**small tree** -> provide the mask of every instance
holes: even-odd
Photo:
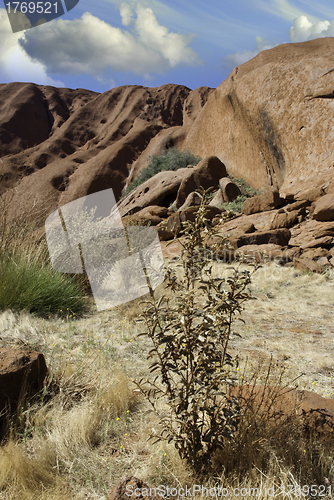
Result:
[[[232,325],[244,302],[251,297],[246,287],[250,282],[250,273],[237,267],[228,279],[214,277],[212,271],[212,253],[226,244],[226,240],[215,233],[205,216],[208,193],[203,190],[199,192],[201,200],[194,222],[186,221],[181,232],[185,237],[184,241],[179,240],[183,247],[180,259],[181,277],[169,266],[166,276],[167,287],[171,290],[172,297],[156,299],[154,291],[150,288],[150,300],[146,300],[142,318],[146,326],[144,334],[151,339],[153,346],[147,357],[151,359],[150,372],[156,374],[155,378],[142,379],[135,383],[160,418],[161,434],[156,436],[156,441],[163,440],[173,442],[181,458],[186,460],[197,475],[208,472],[212,466],[211,458],[216,451],[224,448],[225,441],[232,438],[237,428],[240,412],[237,400],[229,395],[229,387],[234,385],[237,362],[227,351],[232,332]],[[160,398],[169,405],[169,410],[165,413],[158,407]]]

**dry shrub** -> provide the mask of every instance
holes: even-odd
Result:
[[[212,276],[211,252],[224,244],[226,240],[217,241],[217,233],[209,226],[206,216],[207,191],[198,191],[201,203],[196,213],[194,222],[188,221],[184,223],[181,233],[185,235],[181,257],[181,278],[171,268],[167,269],[167,286],[172,293],[172,297],[155,298],[154,290],[150,289],[151,300],[146,301],[143,316],[145,331],[142,335],[149,337],[153,345],[147,356],[152,360],[149,372],[158,374],[154,378],[137,381],[137,386],[150,403],[154,412],[160,416],[161,433],[154,437],[158,440],[165,440],[174,444],[181,458],[185,459],[196,475],[202,475],[212,470],[212,455],[218,450],[223,450],[227,441],[233,439],[240,419],[240,408],[236,399],[228,395],[228,387],[234,384],[236,364],[227,350],[230,338],[233,333],[232,326],[237,315],[241,312],[243,303],[251,297],[247,289],[250,282],[250,272],[234,269],[229,278],[225,279]],[[169,405],[169,411],[162,411],[158,404],[161,399]]]

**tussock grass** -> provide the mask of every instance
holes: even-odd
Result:
[[[0,198],[0,205],[2,211],[0,218],[0,310],[9,309],[19,311],[25,310],[29,312],[38,314],[59,313],[67,307],[77,314],[83,312],[86,308],[82,283],[82,279],[56,272],[51,265],[46,241],[43,228],[38,228],[29,222],[30,215],[24,215],[14,223],[8,222],[6,217],[8,209],[4,199]]]

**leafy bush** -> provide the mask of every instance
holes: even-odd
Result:
[[[149,158],[150,162],[147,167],[142,170],[138,176],[128,187],[122,195],[122,198],[135,188],[161,171],[173,171],[187,167],[188,164],[197,165],[201,159],[201,158],[192,154],[189,150],[179,151],[174,147],[167,150],[163,150],[160,155],[153,155]]]
[[[181,234],[185,234],[185,241],[180,242],[184,249],[180,258],[181,278],[169,266],[166,276],[167,288],[171,289],[172,299],[163,296],[157,300],[152,289],[150,291],[151,299],[145,302],[143,317],[146,326],[144,334],[151,339],[153,346],[148,355],[148,359],[152,359],[150,371],[157,374],[155,378],[142,379],[136,383],[160,418],[162,433],[155,438],[173,442],[181,458],[186,460],[196,474],[201,475],[211,470],[213,453],[224,449],[226,441],[232,439],[237,428],[240,416],[239,407],[235,398],[229,397],[229,387],[234,385],[237,363],[227,351],[229,341],[232,334],[232,326],[237,314],[241,312],[243,302],[251,298],[246,286],[250,283],[250,273],[236,268],[227,280],[213,276],[210,256],[225,244],[226,240],[217,241],[217,235],[213,228],[208,227],[205,215],[206,192],[202,190],[200,194],[201,202],[194,222],[184,222]],[[164,414],[160,411],[158,402],[161,398],[171,410]]]

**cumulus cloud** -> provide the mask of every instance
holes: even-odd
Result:
[[[146,76],[153,72],[161,72],[171,69],[180,64],[194,65],[199,62],[198,56],[189,45],[193,37],[171,32],[159,23],[151,8],[145,7],[137,3],[134,8],[127,3],[123,3],[120,8],[122,23],[127,29],[122,29],[114,27],[88,12],[84,13],[80,19],[68,20],[60,19],[25,32],[24,38],[20,39],[21,46],[30,57],[46,65],[51,73],[60,74],[64,73],[76,75],[81,74],[88,74],[102,80],[108,71],[123,71]]]
[[[225,66],[229,68],[233,68],[242,64],[246,62],[254,57],[262,51],[270,49],[278,44],[274,45],[257,35],[256,40],[256,49],[253,51],[249,51],[240,52],[232,54],[229,54],[223,58],[223,62]]]
[[[294,21],[293,25],[288,32],[291,42],[301,42],[309,40],[316,38],[334,36],[334,19],[331,23],[327,20],[323,21],[318,21],[313,23],[305,16],[304,15],[297,17]]]
[[[0,67],[1,83],[6,83],[14,81],[27,82],[33,82],[42,85],[64,86],[62,82],[54,80],[48,76],[46,66],[42,63],[38,61],[33,61],[21,46],[20,42],[24,37],[24,33],[13,33],[11,29],[7,14],[4,9],[0,9],[0,45],[1,49],[0,56]]]

